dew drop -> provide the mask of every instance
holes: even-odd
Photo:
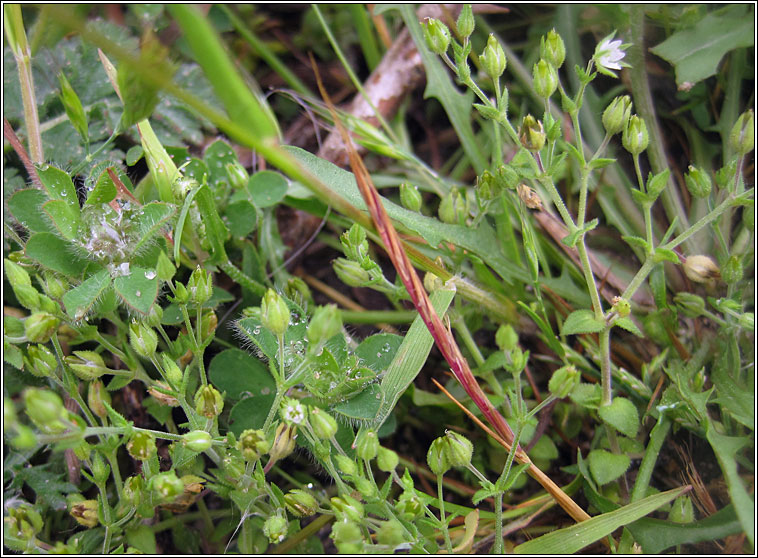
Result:
[[[148,271],[146,271],[145,274],[144,273],[146,279],[151,280],[155,278],[156,276],[156,272],[152,270]]]
[[[135,293],[136,298],[137,297],[141,297],[142,294],[141,291],[137,290]]]

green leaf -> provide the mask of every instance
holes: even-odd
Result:
[[[79,210],[79,204],[76,189],[70,176],[62,170],[50,165],[38,165],[37,169],[40,180],[51,199],[57,199],[62,200],[78,212]]]
[[[203,159],[208,170],[209,176],[208,182],[214,189],[221,186],[221,182],[229,183],[229,179],[226,170],[226,165],[232,163],[238,163],[238,159],[234,151],[230,145],[223,140],[216,140],[206,148]]]
[[[614,325],[626,330],[634,334],[639,337],[644,337],[644,335],[635,323],[628,317],[623,317],[615,320]]]
[[[629,525],[628,528],[642,548],[643,553],[653,555],[659,555],[665,550],[675,545],[686,544],[693,544],[721,539],[741,532],[742,528],[737,518],[734,506],[730,504],[705,519],[686,524],[676,523],[659,519],[649,518],[643,518]]]
[[[390,365],[403,341],[403,337],[394,334],[386,333],[379,333],[366,338],[359,345],[354,352],[355,356],[363,360],[363,365],[368,367],[378,373],[382,373]]]
[[[62,480],[64,474],[56,470],[47,470],[53,467],[52,462],[42,465],[15,467],[10,487],[19,489],[25,484],[35,492],[36,496],[35,506],[42,509],[48,508],[61,509],[66,509],[66,499],[64,494],[72,493],[78,490],[76,486]]]
[[[381,403],[379,410],[373,422],[373,426],[377,428],[386,420],[401,396],[419,373],[427,358],[434,341],[421,317],[419,315],[413,322],[396,353],[381,382],[381,386],[384,398]],[[444,288],[432,292],[430,298],[433,307],[439,316],[443,316],[454,298],[455,292]]]
[[[74,209],[65,200],[56,199],[47,201],[43,205],[43,209],[51,219],[55,227],[61,235],[68,240],[78,239],[81,222],[80,215],[78,208]]]
[[[598,158],[591,160],[588,164],[591,170],[599,169],[612,164],[616,162],[616,159],[612,158]]]
[[[139,267],[133,267],[128,275],[120,276],[115,278],[113,283],[116,292],[124,303],[132,309],[142,314],[148,314],[158,294],[158,280],[154,271]]]
[[[95,186],[89,194],[85,203],[85,205],[96,205],[109,203],[111,201],[117,196],[117,189],[106,168],[98,177]]]
[[[630,190],[633,200],[641,206],[651,205],[656,200],[647,193],[646,193],[634,188]]]
[[[637,434],[639,427],[639,414],[635,405],[628,399],[621,397],[615,397],[610,405],[603,406],[598,409],[598,413],[603,421],[630,438],[634,438]],[[590,464],[592,467],[592,459]]]
[[[55,232],[49,221],[49,217],[42,211],[42,205],[49,199],[44,191],[34,188],[16,191],[8,201],[8,208],[10,212],[19,222],[24,227],[32,232]]]
[[[129,546],[138,550],[145,554],[157,554],[157,544],[154,531],[149,525],[140,524],[125,531],[126,539]]]
[[[561,335],[566,335],[590,333],[596,333],[602,331],[605,327],[604,321],[596,318],[593,311],[586,309],[581,309],[573,312],[566,318],[561,331]]]
[[[645,239],[637,236],[629,235],[625,235],[627,236],[622,236],[622,240],[623,240],[628,244],[633,247],[642,248],[647,253],[650,249],[649,245]]]
[[[111,277],[107,270],[101,270],[91,276],[78,286],[64,294],[62,300],[69,315],[75,320],[82,319],[90,310],[102,293],[111,283]]]
[[[70,84],[64,73],[60,72],[58,77],[61,87],[61,99],[66,113],[71,123],[86,143],[89,141],[87,118],[80,99]]]
[[[652,200],[656,200],[663,191],[667,185],[670,173],[669,169],[665,169],[659,173],[649,176],[646,187],[648,193]]]
[[[602,449],[597,449],[591,451],[588,457],[590,471],[595,481],[600,485],[604,485],[616,479],[625,473],[630,465],[630,459],[628,455],[624,454],[614,454]]]
[[[271,395],[263,395],[255,397],[249,397],[241,400],[232,407],[229,417],[229,430],[237,436],[245,429],[259,429],[263,427],[265,420],[274,401],[275,395],[273,392]]]
[[[720,353],[712,369],[711,379],[716,388],[717,397],[714,402],[719,403],[724,411],[728,413],[741,424],[753,430],[755,423],[755,401],[754,390],[750,387],[737,383],[730,373],[739,367],[740,359],[739,350],[736,344],[736,340],[732,339],[723,344],[724,349]]]
[[[706,418],[706,437],[713,449],[725,478],[731,500],[735,507],[738,518],[750,544],[754,546],[755,510],[755,505],[739,474],[736,458],[737,453],[746,445],[750,443],[749,437],[732,437],[723,435],[717,432],[710,420]]]
[[[484,105],[479,103],[474,103],[473,106],[482,116],[486,118],[497,122],[501,121],[503,116],[501,112],[496,108],[488,105]]]
[[[478,256],[507,281],[529,282],[529,275],[523,267],[517,267],[507,259],[499,248],[500,242],[492,227],[484,220],[475,228],[458,225],[450,225],[409,210],[386,199],[381,198],[384,207],[396,225],[419,235],[433,247],[437,247],[441,242],[448,242],[472,252]],[[338,195],[360,210],[366,210],[366,205],[358,189],[354,175],[329,162],[301,149],[287,146],[283,149],[291,154],[311,172]]]
[[[521,301],[517,301],[517,305],[535,322],[544,336],[545,341],[551,349],[554,352],[562,358],[565,354],[565,349],[556,335],[553,331],[549,323],[547,322],[528,306]]]
[[[754,43],[754,18],[748,6],[732,6],[709,13],[693,27],[675,32],[666,40],[649,50],[674,65],[677,85],[689,87],[716,73],[722,57],[731,50],[742,47],[751,47]]]
[[[266,366],[244,351],[237,349],[227,349],[216,355],[210,363],[208,371],[209,379],[226,397],[236,400],[245,397],[257,397],[275,394],[276,388],[274,380]]]
[[[27,242],[25,249],[26,255],[37,262],[43,267],[73,278],[77,278],[81,276],[88,262],[72,252],[67,243],[62,239],[51,233],[39,232],[32,235]]]
[[[261,208],[270,207],[280,202],[286,195],[288,188],[288,182],[282,175],[274,171],[264,170],[254,174],[248,179],[247,189],[250,196],[251,200],[255,206]]]
[[[667,261],[677,264],[680,263],[680,259],[675,251],[659,247],[655,249],[653,257],[653,261],[656,263]]]
[[[133,249],[134,253],[139,253],[142,249],[154,239],[155,235],[159,233],[169,222],[175,213],[175,207],[169,203],[155,201],[142,206],[137,213],[134,222],[137,233],[138,240]]]
[[[127,151],[125,159],[127,166],[134,166],[138,161],[142,159],[144,155],[144,151],[141,145],[137,144],[139,145],[134,145]]]
[[[224,212],[224,219],[233,237],[238,238],[244,238],[256,228],[257,220],[255,206],[246,200],[238,200],[227,205]]]
[[[574,247],[582,235],[583,235],[597,227],[598,222],[597,218],[591,221],[581,228],[577,228],[566,236],[560,240],[565,245],[569,247]]]
[[[620,527],[632,523],[671,501],[686,491],[686,487],[675,489],[651,496],[613,511],[596,516],[582,522],[566,528],[556,530],[517,546],[513,551],[517,554],[540,554],[544,555],[565,554],[572,554],[612,533]]]

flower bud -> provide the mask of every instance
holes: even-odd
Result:
[[[541,97],[547,99],[555,92],[558,84],[558,75],[556,70],[550,63],[541,58],[538,63],[533,66],[533,81],[535,92]]]
[[[438,210],[438,215],[441,221],[448,224],[464,224],[465,222],[468,210],[465,198],[463,197],[458,189],[454,187],[442,198]]]
[[[162,307],[158,304],[153,304],[150,308],[147,315],[144,319],[144,324],[152,328],[156,328],[161,325],[162,320],[163,316],[163,311]]]
[[[683,265],[685,275],[692,281],[698,283],[707,283],[711,284],[721,277],[718,265],[709,257],[704,255],[695,255],[687,258]]]
[[[183,283],[177,282],[174,287],[174,296],[172,299],[174,302],[180,305],[186,304],[189,300],[189,293]]]
[[[484,202],[494,199],[500,192],[500,185],[493,174],[490,171],[486,170],[477,178],[476,192],[478,199]]]
[[[153,357],[157,348],[157,333],[151,328],[142,323],[134,322],[130,323],[129,334],[129,341],[131,346],[138,355],[148,359]]]
[[[158,256],[156,267],[156,274],[161,281],[170,281],[175,274],[176,268],[164,251],[161,250]]]
[[[272,460],[277,461],[286,457],[294,451],[296,443],[295,441],[297,436],[296,432],[297,430],[295,426],[291,426],[281,421],[276,430],[273,443],[270,452],[269,451]]]
[[[383,521],[376,532],[376,538],[378,543],[382,545],[386,545],[393,548],[405,542],[406,534],[406,530],[400,522],[394,519]]]
[[[45,270],[43,273],[44,280],[43,287],[48,296],[55,299],[59,299],[70,290],[70,285],[67,279]]]
[[[622,134],[622,143],[624,148],[633,155],[638,155],[647,149],[649,139],[647,129],[643,119],[636,115],[631,115]]]
[[[97,511],[98,505],[97,500],[90,499],[73,503],[69,509],[69,513],[79,524],[89,528],[95,527],[98,523],[98,516]]]
[[[192,451],[199,452],[203,452],[211,448],[212,442],[212,437],[208,432],[201,430],[194,430],[183,435],[183,442],[185,446]]]
[[[738,156],[743,156],[754,148],[754,118],[752,108],[741,115],[733,127],[730,133],[729,139],[731,147],[735,150]]]
[[[74,373],[81,379],[87,381],[99,378],[103,375],[111,372],[106,366],[101,356],[97,353],[93,351],[73,351],[73,355],[66,356],[64,360]]]
[[[712,187],[712,182],[708,173],[691,165],[688,167],[688,171],[684,176],[687,189],[693,197],[702,198],[707,198],[710,194]]]
[[[379,441],[375,431],[369,430],[361,429],[358,434],[353,445],[356,451],[356,455],[360,458],[367,460],[373,459],[377,454],[379,446]]]
[[[496,80],[502,75],[506,67],[506,57],[502,47],[492,32],[488,38],[487,44],[479,58],[481,65],[485,72],[491,79]]]
[[[500,325],[496,333],[495,338],[497,346],[502,350],[509,351],[514,349],[518,343],[518,335],[510,324]]]
[[[35,376],[42,377],[54,377],[58,366],[56,356],[44,345],[29,345],[27,349],[28,358],[24,358],[25,369]]]
[[[157,449],[154,436],[148,432],[139,430],[133,432],[129,441],[126,446],[128,453],[135,459],[142,461],[147,460],[157,453]]]
[[[181,387],[184,374],[179,366],[171,357],[164,353],[161,353],[161,360],[163,364],[163,371],[166,376],[166,380],[174,387],[178,389]]]
[[[313,296],[307,284],[299,277],[290,277],[284,287],[284,295],[289,299],[299,303],[302,306],[306,306],[313,302]]]
[[[608,135],[614,135],[624,130],[631,115],[632,103],[631,98],[627,95],[615,97],[602,114],[602,123]]]
[[[101,418],[105,418],[108,414],[108,412],[103,402],[104,402],[110,405],[111,401],[110,393],[106,390],[102,380],[96,380],[89,383],[88,392],[88,397],[87,401],[90,409],[95,415]]]
[[[472,34],[475,28],[475,22],[471,5],[469,4],[464,4],[457,19],[456,26],[461,37],[466,38]]]
[[[180,404],[174,393],[175,393],[169,385],[162,381],[157,381],[148,389],[148,393],[161,405],[173,407],[179,406]]]
[[[344,519],[335,523],[332,529],[330,536],[333,540],[337,549],[340,554],[352,554],[357,555],[363,553],[364,543],[359,525],[355,522]]]
[[[308,326],[306,335],[309,342],[314,345],[319,344],[326,341],[342,331],[342,321],[341,316],[335,304],[330,304],[318,307],[310,321]]]
[[[283,336],[288,328],[290,317],[290,313],[289,308],[283,298],[276,293],[273,289],[268,289],[261,302],[261,314],[263,325],[277,337]]]
[[[15,428],[16,434],[10,441],[11,445],[18,450],[27,450],[35,448],[37,445],[37,438],[35,432],[27,426],[23,424],[17,424]]]
[[[696,318],[702,315],[705,311],[705,302],[702,297],[692,293],[686,292],[678,292],[673,298],[678,310],[687,317],[692,318]]]
[[[452,467],[467,467],[471,462],[473,451],[473,444],[464,436],[454,431],[448,430],[445,436],[446,443],[444,447],[448,463]]]
[[[295,517],[308,517],[313,515],[318,511],[319,507],[318,503],[312,494],[302,489],[293,489],[283,496],[286,507]]]
[[[676,523],[690,523],[694,521],[694,511],[692,501],[688,495],[683,495],[676,498],[671,507],[668,517],[669,521]]]
[[[136,475],[126,479],[124,483],[123,493],[124,499],[130,506],[134,506],[143,499],[144,485],[144,478],[140,475]]]
[[[23,503],[15,507],[7,507],[7,514],[4,518],[4,543],[14,550],[23,551],[33,542],[35,535],[41,531],[44,526],[44,522],[39,512],[36,511],[33,506],[27,503]]]
[[[257,460],[269,451],[271,444],[267,439],[263,430],[246,429],[241,433],[236,445],[237,448],[245,459],[250,462]]]
[[[321,440],[327,440],[332,438],[337,433],[338,427],[336,420],[326,411],[317,407],[313,407],[309,409],[308,421],[317,438]]]
[[[567,397],[580,382],[580,372],[572,365],[567,365],[556,370],[553,374],[549,382],[548,387],[551,394],[560,399]]]
[[[211,273],[206,271],[199,266],[196,267],[187,283],[187,288],[189,296],[189,301],[194,304],[200,306],[210,299],[213,291]]]
[[[446,25],[437,19],[433,18],[427,18],[424,27],[424,34],[427,46],[434,54],[441,55],[447,51],[450,41],[450,32]]]
[[[39,305],[39,309],[50,314],[55,315],[61,311],[61,306],[56,302],[51,299],[47,296],[43,294],[38,294]]]
[[[18,420],[14,404],[12,399],[8,397],[4,397],[3,404],[3,432],[6,432],[17,425],[17,420]]]
[[[388,473],[396,469],[399,462],[399,457],[397,453],[391,449],[379,446],[377,457],[377,465],[380,470]]]
[[[612,310],[618,314],[621,318],[628,316],[631,312],[631,306],[628,300],[621,297],[615,296],[612,301]]]
[[[4,259],[5,271],[6,275],[11,286],[14,290],[18,287],[23,286],[32,286],[30,277],[27,271],[19,264],[9,259]]]
[[[248,182],[249,176],[245,168],[238,162],[234,161],[226,164],[225,168],[227,176],[231,185],[236,189],[241,189],[246,187]]]
[[[542,37],[540,43],[540,58],[545,60],[557,69],[561,67],[565,59],[565,54],[566,54],[564,42],[558,33],[553,29],[546,34],[548,35]]]
[[[743,329],[750,332],[754,332],[755,328],[754,321],[754,312],[746,312],[739,315],[738,320],[738,325]]]
[[[184,492],[184,484],[182,480],[177,477],[174,469],[154,475],[150,480],[150,484],[152,488],[160,497],[165,503],[173,500],[178,496]]]
[[[288,531],[288,521],[284,515],[277,513],[278,514],[268,517],[264,522],[262,530],[268,539],[270,543],[280,543],[285,539]]]
[[[218,325],[218,317],[213,309],[209,309],[204,311],[201,318],[200,331],[203,338],[206,338],[212,334],[216,329]]]
[[[546,135],[544,131],[542,123],[534,118],[532,115],[526,115],[523,120],[521,128],[519,132],[519,137],[521,145],[528,150],[533,151],[537,151],[541,150],[545,143],[546,139]]]
[[[105,463],[103,457],[97,452],[95,452],[92,457],[91,462],[91,470],[93,478],[96,484],[100,485],[104,485],[107,481],[110,475],[111,470],[109,465]]]
[[[439,437],[434,440],[430,446],[427,455],[427,463],[431,472],[437,475],[442,475],[450,469],[450,465],[446,453],[445,448],[447,442],[445,437]]]
[[[367,270],[362,267],[358,262],[342,258],[337,258],[333,263],[333,269],[340,280],[347,285],[353,287],[364,287],[370,282],[370,276]]]
[[[52,434],[62,432],[66,430],[67,426],[64,422],[67,418],[67,412],[60,397],[52,391],[34,388],[27,388],[23,394],[26,413],[35,425],[44,432]]]
[[[25,319],[24,323],[25,333],[28,340],[35,343],[45,343],[49,341],[59,324],[58,318],[46,312],[35,312]]]
[[[12,288],[20,305],[32,311],[41,309],[40,298],[40,294],[35,287],[22,285]]]
[[[374,483],[365,478],[361,476],[354,476],[352,481],[358,491],[363,498],[369,501],[373,500],[378,496],[378,492],[376,487]]]
[[[728,285],[735,284],[743,278],[743,266],[739,257],[735,255],[731,255],[721,270],[721,275],[724,281]]]
[[[334,458],[338,469],[340,471],[347,475],[351,476],[357,474],[357,465],[353,460],[346,456],[341,454],[337,454]]]
[[[364,516],[365,512],[363,505],[357,500],[346,494],[339,497],[332,497],[330,501],[333,509],[338,520],[345,519],[349,521],[360,522]]]
[[[419,517],[423,514],[423,504],[413,490],[405,490],[398,499],[394,507],[400,518],[411,521]]]
[[[421,194],[416,186],[408,183],[402,183],[399,188],[400,192],[400,200],[402,205],[409,210],[417,212],[420,211],[422,204],[422,199]]]
[[[198,389],[195,395],[194,400],[196,411],[201,415],[207,418],[212,419],[221,414],[224,406],[224,401],[222,396],[216,388],[209,384]]]

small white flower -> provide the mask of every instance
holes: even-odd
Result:
[[[620,70],[624,67],[628,67],[628,65],[622,61],[625,56],[624,50],[628,45],[622,43],[620,39],[613,40],[616,31],[602,40],[596,49],[593,58],[600,72],[613,77],[617,75],[610,70]]]
[[[282,408],[281,413],[283,420],[288,423],[301,424],[305,418],[305,410],[302,404],[297,401],[298,400],[288,398]]]

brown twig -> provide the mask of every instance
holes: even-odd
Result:
[[[36,169],[25,148],[21,143],[7,119],[4,119],[4,136],[11,145],[21,160],[34,186],[40,189],[44,189]]]

